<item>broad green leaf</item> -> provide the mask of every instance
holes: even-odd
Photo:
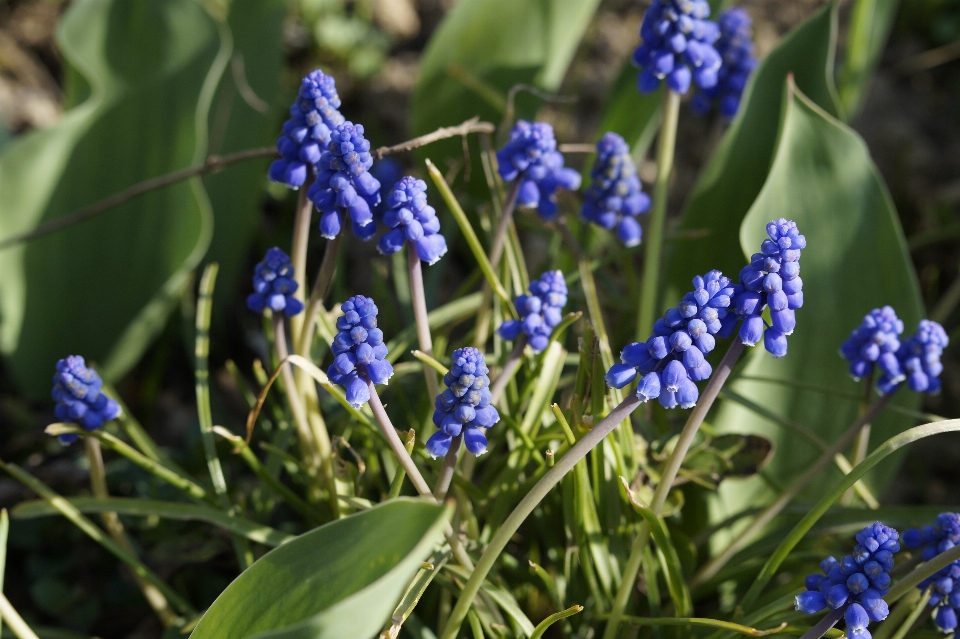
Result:
[[[836,20],[835,10],[829,6],[819,11],[789,34],[761,61],[745,91],[740,110],[702,174],[684,209],[680,225],[683,230],[708,229],[709,234],[676,243],[672,251],[668,250],[669,262],[667,269],[670,290],[664,301],[666,305],[675,304],[690,287],[691,277],[717,268],[734,278],[743,266],[743,257],[735,248],[739,243],[740,224],[765,183],[776,144],[785,77],[791,72],[798,87],[815,102],[835,116],[838,110],[832,79]]]
[[[858,111],[871,76],[885,45],[897,13],[898,0],[857,0],[853,3],[843,64],[838,73],[839,95],[848,120],[852,119]]]
[[[424,53],[420,66],[420,74],[413,101],[412,118],[414,134],[421,135],[442,126],[456,124],[477,114],[484,120],[497,122],[501,119],[506,93],[517,83],[527,83],[548,91],[557,91],[578,44],[598,4],[598,0],[537,0],[521,2],[514,0],[459,0],[434,33]],[[517,102],[518,116],[529,117],[532,112],[530,105],[538,103],[524,94]],[[443,154],[431,149],[431,156],[460,153],[458,140],[442,146]]]
[[[220,69],[213,67],[222,43],[216,22],[192,0],[90,0],[72,4],[58,26],[57,41],[68,67],[66,94],[84,99],[51,128],[29,133],[7,147],[0,161],[0,238],[27,231],[39,224],[99,200],[140,181],[190,165],[205,154],[204,141],[207,118],[200,101],[203,84],[216,81]],[[14,381],[31,395],[47,394],[53,363],[70,353],[79,353],[100,364],[106,381],[114,381],[131,367],[163,325],[210,241],[213,220],[197,179],[143,195],[82,224],[0,252],[0,270],[4,275],[0,298],[0,346]]]
[[[922,312],[918,286],[895,209],[863,140],[852,130],[827,114],[788,84],[787,99],[777,152],[768,179],[741,227],[741,247],[745,254],[756,251],[765,235],[766,222],[781,217],[794,220],[808,241],[801,260],[801,276],[804,282],[804,306],[797,311],[798,327],[790,338],[787,357],[774,359],[759,346],[749,351],[743,375],[785,379],[855,390],[861,388],[849,378],[847,364],[836,351],[870,309],[890,303],[904,322],[907,333],[915,331]],[[809,426],[827,441],[834,441],[857,416],[858,403],[786,386],[772,392],[770,385],[744,379],[733,383],[734,391],[775,413]],[[774,478],[787,484],[821,453],[796,433],[785,431],[735,402],[723,402],[714,423],[723,428],[759,433],[775,442],[776,454],[766,469]],[[879,443],[910,426],[913,420],[887,410],[873,425],[872,441]],[[744,483],[721,486],[720,493],[727,505],[744,503],[752,493]],[[813,497],[837,481],[839,473],[832,470],[810,485],[803,495]],[[897,468],[889,461],[865,482],[877,491]],[[905,389],[893,401],[914,408],[919,396]]]
[[[234,39],[230,66],[224,73],[210,112],[209,154],[224,155],[246,149],[272,145],[279,133],[277,115],[283,54],[281,35],[286,10],[283,0],[232,0],[227,23]],[[269,158],[236,164],[221,172],[204,176],[203,181],[214,215],[214,232],[206,259],[221,265],[215,294],[212,324],[216,327],[231,320],[224,306],[234,298],[239,282],[249,285],[248,274],[243,272],[250,242],[256,229]]]
[[[318,639],[366,638],[375,636],[382,628],[424,560],[442,538],[443,529],[450,516],[449,510],[426,501],[399,498],[317,528],[269,552],[234,580],[209,608],[191,635],[193,639],[249,638]]]

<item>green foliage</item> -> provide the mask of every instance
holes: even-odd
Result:
[[[439,540],[450,515],[447,509],[418,500],[398,499],[322,526],[293,540],[266,554],[236,579],[209,608],[191,635],[192,639],[218,639],[222,637],[288,639],[365,638],[375,636],[387,620],[414,575]]]

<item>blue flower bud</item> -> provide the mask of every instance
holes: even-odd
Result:
[[[952,632],[957,628],[958,622],[957,615],[955,609],[949,606],[942,606],[938,608],[935,618],[935,623],[940,630],[946,633]]]
[[[597,144],[597,156],[591,171],[591,184],[585,195],[580,215],[583,220],[592,222],[608,230],[615,229],[619,239],[628,247],[640,244],[642,233],[636,217],[648,211],[651,199],[644,193],[628,146],[622,137],[608,131]],[[667,58],[672,62],[672,55]]]
[[[359,407],[371,399],[367,381],[376,384],[385,384],[393,374],[393,367],[385,358],[387,354],[382,332],[377,326],[378,309],[372,299],[359,295],[349,299],[340,306],[344,315],[338,318],[337,323],[338,332],[331,347],[335,356],[334,363],[328,369],[327,374],[332,382],[344,387],[347,401],[354,407]]]
[[[638,385],[636,394],[642,403],[659,397],[661,393],[661,384],[660,375],[655,372],[650,372],[643,377]]]
[[[546,220],[552,220],[557,216],[556,189],[577,190],[580,185],[580,174],[574,170],[564,167],[564,158],[556,147],[553,129],[549,124],[542,122],[531,123],[525,120],[518,120],[511,131],[510,138],[506,146],[497,152],[498,170],[502,179],[508,182],[522,180],[516,204],[522,207],[537,208],[539,215]]]
[[[845,604],[849,598],[850,592],[845,584],[837,584],[832,586],[831,587],[826,596],[826,601],[829,607],[833,609],[837,609]]]
[[[91,368],[87,367],[82,356],[74,355],[58,361],[53,379],[52,397],[56,403],[54,414],[61,422],[74,423],[89,431],[102,427],[104,423],[117,418],[122,412],[118,403],[101,392],[102,378]],[[60,442],[65,445],[78,440],[77,434],[65,434],[58,436]]]
[[[490,427],[500,420],[497,410],[490,403],[490,398],[488,370],[482,353],[477,348],[468,347],[454,350],[452,357],[453,363],[443,382],[449,387],[436,400],[433,421],[441,430],[428,439],[427,450],[434,458],[445,455],[450,445],[450,438],[463,433],[464,443],[468,451],[475,455],[483,454],[487,449],[487,440],[483,430]]]
[[[866,576],[862,573],[857,572],[850,576],[847,580],[846,584],[852,594],[858,594],[863,592],[868,589],[870,585]]]
[[[427,203],[426,194],[427,186],[424,181],[408,176],[398,181],[386,198],[387,207],[383,214],[383,222],[390,230],[378,241],[378,250],[381,254],[389,255],[398,251],[406,240],[417,253],[419,258],[431,265],[437,262],[447,251],[446,239],[439,233],[439,221],[435,209]]]
[[[795,601],[795,609],[806,614],[815,614],[821,611],[827,607],[827,603],[823,595],[817,591],[807,591],[796,596]]]
[[[267,307],[277,313],[282,312],[289,317],[300,313],[303,309],[303,303],[293,296],[299,286],[293,279],[293,268],[289,256],[277,246],[268,250],[263,260],[255,266],[253,278],[254,293],[248,296],[246,301],[248,308],[257,313],[262,313]]]

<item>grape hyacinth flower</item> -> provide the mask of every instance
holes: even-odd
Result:
[[[671,308],[654,324],[652,336],[645,342],[630,343],[621,352],[621,363],[612,365],[604,378],[610,387],[621,388],[639,377],[637,396],[642,402],[657,398],[662,406],[669,409],[677,407],[690,408],[696,404],[699,392],[695,382],[709,379],[713,369],[704,357],[715,347],[715,337],[726,323],[737,320],[728,310],[735,289],[728,278],[723,276],[720,271],[714,270],[693,279],[694,290],[686,294],[676,308]]]
[[[246,302],[249,309],[257,313],[262,313],[265,308],[269,308],[275,313],[283,312],[288,317],[296,315],[303,311],[303,303],[293,296],[299,285],[294,279],[294,270],[290,258],[284,251],[277,247],[273,247],[268,250],[263,260],[255,266],[253,278],[254,293],[248,296]]]
[[[931,320],[922,320],[919,324],[917,332],[903,342],[897,355],[905,375],[908,387],[915,392],[930,394],[937,394],[940,390],[941,384],[939,376],[943,368],[940,358],[944,349],[949,345],[949,339],[946,332],[940,324]],[[880,388],[880,392],[891,392],[893,388]]]
[[[522,319],[504,321],[498,329],[500,337],[509,341],[516,340],[521,334],[525,334],[532,349],[539,353],[547,347],[552,330],[562,321],[562,311],[567,302],[567,289],[563,273],[557,270],[543,273],[540,279],[532,282],[529,287],[530,295],[520,295],[515,298],[515,304]]]
[[[498,170],[501,177],[505,182],[521,180],[516,202],[521,207],[536,208],[542,218],[549,221],[557,217],[556,190],[560,188],[571,190],[578,190],[581,182],[580,173],[564,166],[564,157],[558,150],[552,126],[546,123],[518,120],[512,129],[508,143],[497,152]]]
[[[708,20],[710,9],[707,0],[654,0],[644,16],[640,31],[642,43],[634,52],[633,61],[641,70],[638,80],[639,91],[644,94],[654,92],[665,78],[669,89],[681,95],[688,92],[692,79],[702,90],[716,86],[722,58],[713,45],[721,35],[717,24]]]
[[[591,184],[585,195],[581,211],[581,217],[608,230],[614,229],[621,242],[628,247],[636,246],[641,242],[642,232],[637,216],[646,212],[650,206],[650,197],[641,191],[642,186],[630,153],[629,147],[621,135],[608,131],[597,144],[597,156],[591,171]]]
[[[378,309],[372,299],[359,295],[349,299],[341,305],[341,311],[345,314],[337,319],[338,332],[330,346],[335,358],[327,373],[330,381],[344,387],[347,401],[354,407],[358,408],[371,399],[367,381],[376,384],[386,384],[394,371],[392,365],[384,359],[388,353],[382,332],[377,326]]]
[[[875,365],[879,366],[881,374],[876,385],[881,388],[893,388],[906,378],[897,355],[901,345],[898,337],[904,330],[903,322],[898,318],[894,309],[889,306],[873,310],[865,316],[860,325],[841,346],[840,351],[841,355],[850,362],[850,375],[857,381],[873,373]]]
[[[427,452],[434,458],[445,456],[450,448],[453,438],[462,434],[466,449],[475,455],[481,455],[487,451],[487,440],[484,430],[496,424],[500,419],[498,411],[491,403],[489,372],[482,353],[472,346],[455,350],[452,355],[453,363],[443,381],[448,387],[436,398],[433,422],[440,429],[426,441]]]
[[[283,183],[292,188],[298,188],[304,184],[311,169],[315,173],[322,154],[330,140],[332,130],[345,121],[343,115],[337,110],[341,104],[333,78],[316,69],[303,78],[297,99],[290,109],[290,117],[283,125],[282,134],[277,141],[277,150],[281,157],[271,164],[268,174],[272,181]]]
[[[329,240],[335,238],[341,231],[344,213],[348,215],[354,235],[364,240],[371,239],[377,230],[372,211],[380,202],[380,182],[368,172],[373,163],[369,142],[363,136],[364,130],[362,125],[355,125],[348,121],[335,127],[331,134],[330,142],[318,161],[318,171],[315,182],[308,191],[308,197],[321,213],[320,222],[321,235]]]
[[[867,628],[870,621],[879,622],[886,618],[889,613],[888,605],[883,599],[890,587],[891,579],[889,573],[894,563],[893,554],[900,550],[899,535],[896,530],[877,522],[865,528],[855,536],[857,543],[851,555],[846,556],[839,562],[833,557],[826,558],[820,565],[823,574],[812,574],[806,577],[805,585],[808,590],[795,598],[795,609],[808,614],[815,614],[827,608],[834,610],[844,609],[847,634],[851,639],[870,639],[871,635]]]
[[[929,605],[937,608],[933,616],[936,625],[942,632],[949,633],[956,630],[960,613],[960,559],[946,566],[919,584],[918,588],[922,590],[932,587]],[[937,516],[933,525],[929,525],[919,529],[910,529],[905,532],[903,538],[905,544],[910,550],[921,550],[921,558],[925,561],[929,561],[938,555],[960,544],[960,514],[946,512]]]
[[[424,181],[408,176],[398,181],[386,200],[387,208],[383,215],[383,223],[390,229],[378,242],[378,251],[386,256],[401,250],[405,241],[411,243],[411,249],[416,251],[418,258],[430,265],[436,263],[447,251],[447,246],[444,236],[439,233],[440,223],[434,208],[427,203],[426,194],[427,185]]]
[[[58,361],[53,379],[52,398],[56,401],[55,415],[61,422],[76,423],[89,431],[99,428],[106,422],[119,417],[121,413],[120,405],[101,391],[102,379],[93,369],[86,366],[84,358],[77,354]],[[64,445],[74,442],[79,438],[76,434],[68,433],[57,436],[59,440]]]
[[[800,234],[794,222],[781,218],[767,224],[766,229],[769,237],[761,245],[761,252],[753,255],[750,263],[741,270],[734,305],[737,315],[743,320],[738,335],[745,345],[753,346],[763,338],[765,349],[777,359],[787,354],[787,336],[792,334],[796,324],[795,311],[803,305],[802,281],[799,275],[799,262],[801,251],[806,245],[805,237]],[[761,314],[768,305],[770,309],[771,326],[767,326]]]
[[[743,8],[735,7],[722,12],[718,20],[720,36],[714,45],[722,60],[717,81],[713,87],[701,89],[693,99],[692,106],[698,113],[707,114],[717,103],[721,117],[730,120],[735,116],[739,107],[742,93],[757,63],[753,50],[751,23],[749,15]]]

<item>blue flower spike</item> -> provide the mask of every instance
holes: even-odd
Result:
[[[333,78],[316,69],[303,78],[297,99],[290,109],[290,117],[283,125],[282,134],[277,141],[277,150],[281,157],[272,163],[268,173],[270,180],[282,183],[292,188],[298,188],[305,183],[311,171],[315,173],[322,154],[330,140],[332,130],[345,121],[343,115],[337,110],[341,104]]]
[[[56,402],[55,415],[61,422],[78,424],[89,432],[101,427],[104,423],[119,417],[121,413],[120,405],[101,391],[102,380],[95,370],[86,366],[84,358],[77,354],[58,361],[53,379],[52,397]],[[78,438],[74,433],[58,435],[59,441],[65,445],[75,442]]]
[[[256,313],[262,313],[266,308],[270,308],[274,313],[283,313],[289,317],[296,315],[303,311],[303,303],[293,296],[299,286],[294,279],[294,271],[290,258],[284,251],[277,247],[273,247],[268,250],[263,260],[255,266],[253,278],[254,292],[248,296],[246,302],[249,309]]]
[[[752,22],[748,13],[743,8],[736,7],[725,10],[721,13],[718,20],[720,36],[714,45],[722,60],[717,82],[713,87],[701,89],[691,102],[694,110],[702,114],[708,114],[716,103],[721,116],[727,120],[733,119],[739,108],[742,93],[757,63],[753,50],[752,29]]]
[[[896,530],[877,522],[861,530],[856,536],[857,543],[851,555],[846,556],[839,562],[833,557],[826,558],[820,565],[822,573],[809,575],[805,580],[806,591],[795,598],[795,609],[806,614],[815,614],[827,608],[834,610],[843,609],[848,637],[852,639],[872,639],[868,629],[869,623],[882,621],[889,613],[889,607],[883,599],[889,589],[891,581],[889,573],[894,564],[893,554],[900,550],[899,534]]]
[[[386,384],[394,372],[392,365],[385,359],[388,353],[382,332],[377,326],[378,309],[372,299],[359,295],[349,299],[340,306],[344,314],[337,319],[338,332],[331,345],[334,360],[327,373],[332,382],[344,387],[346,399],[351,406],[358,408],[370,400],[370,393],[367,382],[377,385]]]
[[[517,205],[527,208],[536,208],[539,215],[546,221],[555,219],[558,212],[556,197],[556,189],[578,190],[582,179],[577,171],[564,167],[564,157],[558,150],[552,126],[547,123],[518,120],[511,131],[510,138],[506,145],[497,152],[498,170],[501,177],[505,182],[520,180]]]
[[[644,402],[656,398],[664,408],[692,408],[700,395],[695,382],[707,380],[712,373],[712,368],[705,358],[715,347],[715,336],[736,317],[728,311],[735,290],[730,281],[719,271],[714,270],[693,279],[694,290],[686,294],[677,306],[668,310],[653,326],[653,335],[645,342],[630,343],[621,352],[621,363],[613,365],[604,377],[609,387],[621,388],[639,378],[637,397]]]
[[[877,366],[882,371],[877,383],[880,388],[893,388],[906,378],[897,355],[901,345],[899,338],[904,329],[903,321],[898,318],[894,309],[889,306],[873,310],[865,316],[859,327],[852,331],[850,337],[841,345],[840,354],[850,362],[850,375],[855,380],[859,380],[873,373]]]
[[[709,20],[710,8],[707,0],[654,0],[643,19],[640,31],[642,43],[634,52],[633,61],[641,70],[638,80],[638,89],[642,94],[653,93],[664,79],[669,89],[682,95],[688,93],[692,80],[702,89],[709,89],[717,84],[722,61],[719,53],[713,46],[720,36],[718,25]]]
[[[629,147],[623,138],[616,133],[607,132],[597,144],[597,156],[591,171],[591,184],[585,195],[580,218],[594,223],[607,230],[615,229],[618,237],[625,246],[632,247],[641,243],[642,231],[637,217],[648,210],[651,202],[649,196],[641,191],[642,186],[630,153]]]
[[[567,302],[567,288],[562,271],[546,271],[538,280],[531,282],[528,295],[520,295],[515,298],[515,304],[522,318],[516,320],[505,320],[498,329],[499,336],[508,341],[515,341],[521,334],[525,334],[532,349],[538,353],[547,348],[552,330],[562,321],[562,311]]]
[[[447,251],[447,245],[444,236],[440,234],[440,223],[435,209],[427,203],[426,192],[427,184],[422,180],[407,176],[398,181],[386,200],[387,208],[383,215],[383,222],[390,230],[382,236],[378,243],[378,251],[386,256],[401,250],[405,242],[409,242],[411,250],[415,250],[420,260],[430,265],[435,264]]]
[[[919,584],[918,588],[922,590],[932,587],[932,593],[928,605],[936,607],[933,617],[936,626],[944,633],[954,632],[958,625],[958,615],[960,615],[960,559],[953,562]],[[939,514],[933,524],[919,529],[910,529],[903,534],[904,543],[910,550],[919,551],[924,561],[929,561],[938,555],[960,544],[960,514],[947,512]]]
[[[943,351],[949,345],[949,339],[945,330],[939,323],[931,320],[922,320],[919,324],[917,332],[903,342],[898,354],[905,375],[908,387],[915,392],[930,394],[935,394],[939,392],[941,387],[939,376],[943,369],[940,359]]]
[[[320,212],[320,227],[322,238],[333,239],[339,235],[344,221],[344,215],[348,216],[354,234],[360,239],[370,240],[376,232],[373,211],[380,202],[380,183],[369,171],[373,163],[369,142],[364,137],[364,127],[348,121],[334,127],[329,144],[318,160],[318,172],[314,183],[308,191],[308,197]]]
[[[734,304],[737,315],[743,320],[738,334],[744,345],[753,346],[762,339],[766,350],[777,359],[787,354],[787,337],[792,333],[796,325],[795,310],[803,306],[803,296],[799,262],[801,251],[806,245],[805,237],[799,232],[794,222],[781,218],[766,225],[768,238],[761,243],[761,251],[751,256],[751,263],[741,270]],[[761,314],[769,306],[772,325],[767,325]]]
[[[434,458],[443,457],[449,450],[453,438],[462,434],[464,443],[468,451],[475,455],[481,455],[487,451],[487,439],[484,431],[498,422],[500,418],[497,410],[491,403],[489,372],[482,353],[472,346],[455,350],[452,355],[453,364],[443,380],[447,388],[436,399],[433,421],[439,430],[426,441],[427,452]]]

